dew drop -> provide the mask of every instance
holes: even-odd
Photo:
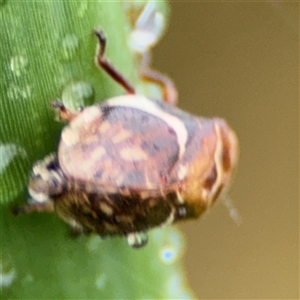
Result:
[[[7,90],[7,96],[9,99],[15,101],[13,100],[18,100],[19,98],[19,89],[17,85],[13,84],[9,86]]]
[[[10,258],[8,257],[7,256],[4,260],[4,257],[1,257],[0,260],[0,287],[3,288],[9,287],[13,282],[16,278],[16,271]]]
[[[28,64],[28,58],[22,55],[17,55],[12,57],[10,63],[10,67],[12,71],[15,75],[19,77],[23,73],[26,71],[26,68]]]
[[[103,273],[101,274],[100,275],[96,277],[96,285],[98,289],[103,289],[105,286],[107,281],[107,277],[106,274]]]
[[[21,90],[20,88],[20,94],[23,99],[29,99],[31,96],[31,87],[29,85],[25,85]]]
[[[0,165],[0,174],[3,174],[6,169],[15,157],[15,156],[19,155],[24,158],[25,157],[27,156],[25,149],[21,147],[11,143],[12,144],[8,143],[9,144],[0,144],[0,158],[1,156]]]
[[[23,279],[28,282],[33,282],[33,280],[34,280],[32,275],[31,274],[27,274],[25,278]]]
[[[129,245],[134,248],[139,248],[143,247],[147,244],[148,240],[148,234],[145,232],[140,232],[136,233],[131,233],[127,235],[127,240]]]
[[[62,43],[62,54],[64,59],[69,60],[73,58],[75,56],[79,43],[78,37],[74,34],[68,34],[63,38]]]
[[[33,276],[31,274],[27,274],[21,281],[22,285],[25,286],[28,284],[33,282],[34,280]]]
[[[92,87],[89,83],[81,81],[76,81],[78,82],[72,82],[67,85],[64,89],[62,93],[62,101],[63,103],[69,110],[73,111],[77,111],[81,108],[91,104],[93,103],[95,96],[95,95],[94,91]]]
[[[31,97],[32,94],[31,87],[28,85],[23,86],[25,87],[21,87],[15,84],[12,84],[8,87],[7,92],[7,97],[11,100],[15,101],[16,100],[25,99],[23,100],[28,99]]]

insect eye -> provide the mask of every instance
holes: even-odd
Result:
[[[53,160],[52,160],[46,165],[46,169],[50,171],[53,170],[57,170],[59,167],[57,159]]]

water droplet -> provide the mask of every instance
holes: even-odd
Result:
[[[21,281],[22,285],[24,286],[28,284],[28,283],[32,283],[34,280],[33,276],[31,274],[27,274]]]
[[[16,55],[11,58],[10,65],[12,71],[15,75],[19,77],[20,75],[26,71],[26,68],[28,64],[28,58],[22,55]]]
[[[25,85],[24,87],[21,87],[15,84],[11,84],[8,88],[7,91],[7,95],[9,99],[14,101],[17,100],[24,99],[28,99],[30,98],[32,93],[31,88],[29,85]]]
[[[127,235],[127,240],[129,245],[134,248],[140,248],[146,245],[148,241],[148,234],[145,232],[139,232],[137,233],[131,233]]]
[[[18,100],[19,98],[19,89],[17,85],[12,84],[12,85],[9,86],[7,90],[7,95],[10,100]]]
[[[25,157],[27,156],[25,149],[17,145],[13,144],[0,144],[0,158],[1,156],[0,165],[0,174],[3,174],[5,170],[12,161],[13,160],[15,156],[19,155],[24,158]]]
[[[96,284],[97,288],[102,289],[105,287],[107,281],[107,277],[106,275],[102,273],[101,275],[97,276],[96,280]]]
[[[88,6],[88,2],[86,1],[81,1],[78,9],[78,16],[82,18],[85,14],[87,10]]]
[[[79,43],[78,37],[74,34],[68,34],[63,38],[62,43],[62,50],[63,58],[69,60],[73,58],[75,56]]]
[[[31,87],[28,85],[24,85],[26,86],[21,89],[20,90],[21,97],[24,99],[29,99],[31,95]]]
[[[89,83],[81,81],[76,81],[78,82],[72,82],[65,87],[62,93],[62,101],[65,106],[72,111],[77,111],[81,108],[91,104],[93,103],[95,95],[94,91],[92,87]]]
[[[32,275],[31,274],[27,274],[25,278],[24,279],[28,282],[33,282],[34,279]]]
[[[4,257],[1,257],[0,262],[0,287],[9,287],[13,282],[16,278],[16,272],[13,265],[12,261],[8,255],[4,260]]]

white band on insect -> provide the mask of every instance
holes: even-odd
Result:
[[[185,152],[185,148],[188,137],[188,133],[182,121],[178,118],[161,110],[154,102],[145,97],[141,95],[127,95],[125,96],[121,96],[110,99],[106,102],[108,106],[117,106],[135,108],[157,117],[158,118],[165,122],[168,126],[174,130],[177,136],[178,143],[179,147],[179,158],[181,158]]]

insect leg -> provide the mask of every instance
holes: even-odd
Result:
[[[170,78],[163,74],[157,71],[152,69],[149,67],[150,63],[150,53],[146,52],[142,54],[141,61],[140,72],[140,76],[143,81],[153,83],[161,87],[161,88],[163,92],[163,100],[168,103],[172,105],[176,105],[177,101],[177,94],[178,96],[177,90],[173,82]]]
[[[106,44],[106,38],[103,31],[101,30],[94,30],[94,32],[99,41],[99,49],[96,56],[95,61],[96,59],[96,64],[104,70],[110,76],[118,83],[130,94],[135,94],[135,90],[126,78],[117,70],[115,68],[104,56]]]
[[[51,106],[59,111],[59,119],[62,121],[69,122],[77,116],[79,112],[73,112],[67,109],[62,102],[56,100],[51,102]]]

